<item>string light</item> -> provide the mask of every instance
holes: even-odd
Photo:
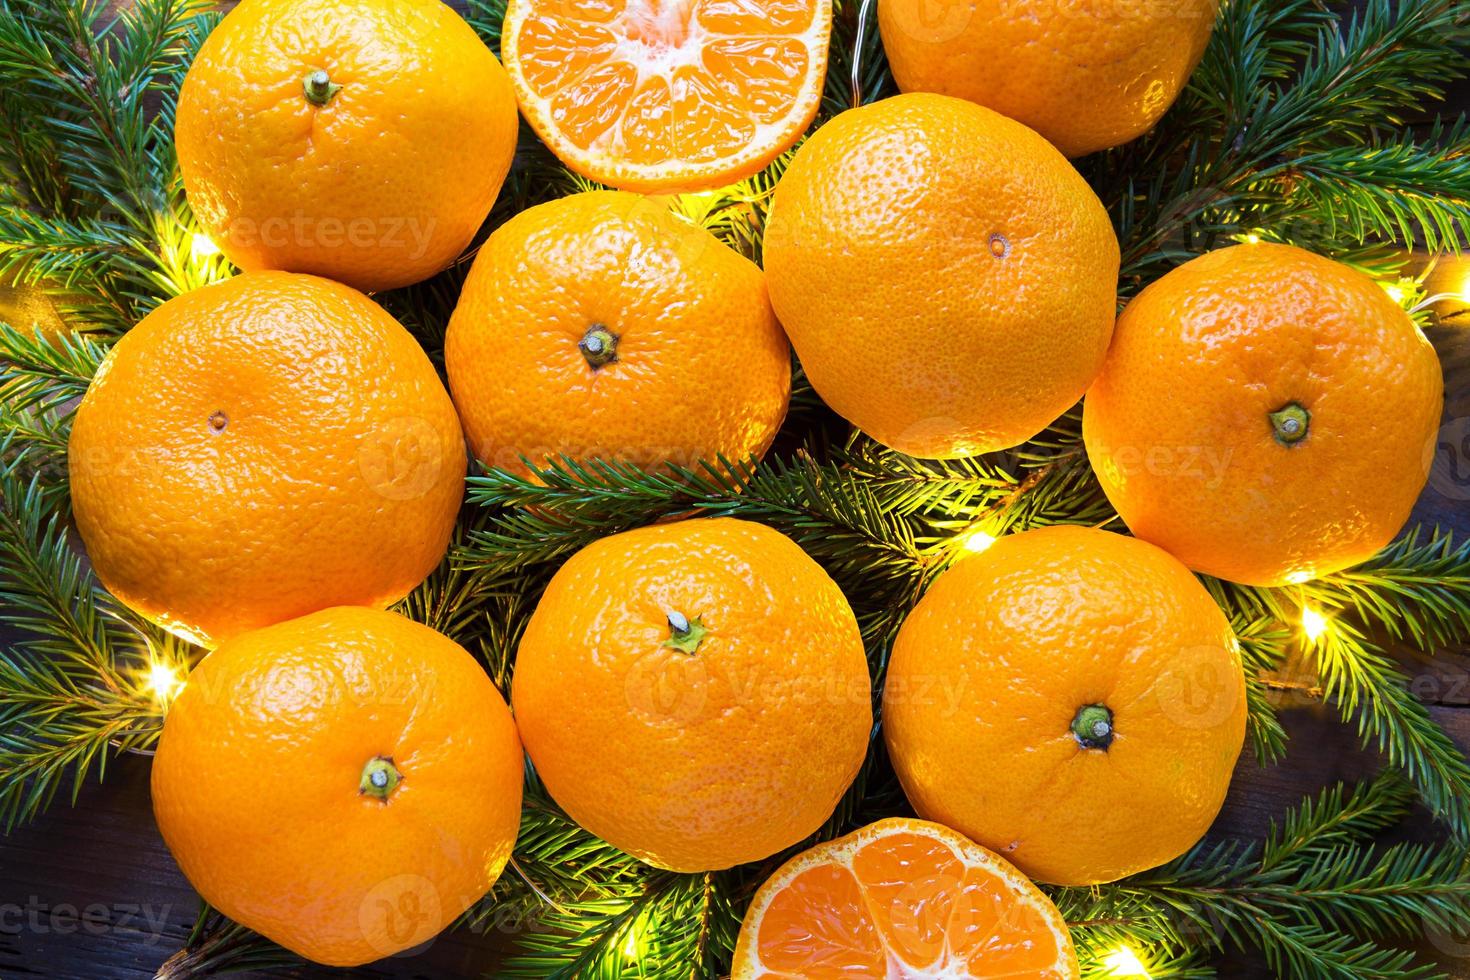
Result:
[[[166,706],[183,686],[183,679],[175,668],[161,660],[153,659],[149,666],[146,679],[146,687],[158,704]]]
[[[1470,304],[1470,281],[1466,286],[1458,292],[1443,292],[1427,297],[1412,308],[1411,313],[1417,313],[1436,303],[1443,302],[1452,302],[1464,305]]]
[[[622,949],[622,953],[627,960],[635,962],[642,959],[645,948],[645,931],[640,921],[636,920],[629,925]]]
[[[1445,267],[1445,271],[1430,276],[1426,282],[1426,287],[1435,289],[1433,294],[1425,297],[1410,310],[1411,313],[1418,313],[1437,303],[1446,302],[1462,307],[1470,305],[1470,272],[1463,260]],[[1450,287],[1445,288],[1447,279]]]
[[[1102,965],[1110,969],[1106,976],[1122,978],[1151,978],[1150,972],[1134,950],[1125,945],[1121,945],[1102,959]]]
[[[219,254],[220,250],[218,246],[208,235],[201,232],[196,232],[192,234],[191,245],[191,253],[197,259],[206,259]]]
[[[1310,641],[1316,642],[1327,632],[1329,625],[1329,619],[1322,613],[1311,606],[1304,606],[1301,615],[1301,625],[1304,633]]]
[[[1243,240],[1245,244],[1254,245],[1261,243],[1261,237],[1258,233],[1252,232],[1245,235]]]
[[[969,552],[976,553],[984,552],[997,542],[997,538],[993,535],[980,528],[973,528],[962,533],[956,538],[957,546]]]

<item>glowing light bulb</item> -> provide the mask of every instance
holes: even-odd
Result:
[[[1318,640],[1328,631],[1329,621],[1325,615],[1312,607],[1307,606],[1302,608],[1301,625],[1304,633],[1308,639],[1314,642]]]
[[[183,685],[184,681],[173,667],[161,661],[155,660],[150,663],[147,675],[146,686],[158,704],[166,705]]]
[[[959,538],[959,544],[964,550],[974,553],[979,553],[988,549],[997,542],[997,537],[979,528],[963,532]]]
[[[1135,951],[1123,944],[1103,958],[1102,964],[1110,969],[1106,977],[1151,978],[1151,974]]]
[[[191,245],[191,254],[198,259],[204,259],[220,254],[220,248],[208,235],[201,232],[196,232],[192,234]]]
[[[1255,245],[1261,243],[1261,238],[1258,233],[1252,232],[1244,236],[1244,243],[1251,245]]]
[[[629,926],[622,950],[624,957],[630,961],[637,961],[642,958],[643,948],[643,931],[636,921]]]
[[[1382,282],[1380,284],[1388,296],[1396,303],[1402,305],[1406,296],[1405,288],[1398,283]]]

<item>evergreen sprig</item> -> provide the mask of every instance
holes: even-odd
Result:
[[[1396,639],[1410,642],[1426,652],[1464,642],[1470,637],[1470,540],[1456,542],[1451,535],[1437,528],[1426,532],[1416,527],[1365,563],[1302,586],[1302,594],[1308,602],[1328,611],[1349,610],[1362,622],[1374,624]]]
[[[61,311],[83,325],[121,332],[164,299],[219,278],[227,268],[218,256],[194,256],[194,228],[177,174],[172,139],[172,104],[194,50],[218,16],[206,0],[151,0],[113,12],[113,5],[95,0],[0,0],[0,115],[17,123],[17,139],[0,141],[0,171],[9,177],[0,193],[0,274],[53,289]]]
[[[1470,832],[1470,766],[1464,754],[1409,689],[1408,679],[1398,664],[1347,617],[1337,617],[1318,639],[1302,638],[1301,651],[1316,668],[1318,693],[1357,729],[1365,745],[1373,745],[1412,780],[1427,806],[1463,840]],[[1298,629],[1306,608],[1300,588],[1262,589],[1217,582],[1211,585],[1227,610],[1250,621],[1271,622]],[[1369,609],[1374,594],[1384,609],[1391,600],[1363,578],[1349,591],[1338,593],[1332,576],[1316,581],[1312,594],[1331,597],[1330,607],[1347,606],[1350,596]],[[1285,648],[1263,646],[1258,634],[1242,646],[1244,652],[1269,658],[1260,665],[1268,670],[1284,660]],[[1381,621],[1371,617],[1365,621],[1377,624]],[[1469,632],[1460,641],[1470,640]]]
[[[1461,851],[1410,844],[1375,847],[1372,836],[1402,820],[1412,796],[1399,779],[1389,775],[1353,787],[1333,786],[1288,813],[1263,842],[1203,843],[1169,865],[1106,886],[1052,890],[1087,957],[1102,957],[1121,936],[1138,942],[1140,935],[1167,951],[1229,944],[1258,949],[1278,976],[1339,979],[1428,977],[1437,973],[1431,965],[1416,962],[1413,953],[1379,941],[1420,936],[1426,927],[1452,931],[1462,927],[1470,910],[1470,877]]]
[[[0,623],[21,634],[21,641],[0,650],[0,822],[7,830],[47,809],[61,787],[68,784],[73,801],[84,779],[94,771],[101,777],[107,759],[118,752],[146,749],[158,737],[163,709],[148,694],[139,675],[155,659],[177,668],[185,658],[178,643],[133,630],[72,549],[59,519],[39,504],[39,480],[23,480],[11,466],[0,472]]]
[[[1339,256],[1371,242],[1413,246],[1418,235],[1434,248],[1464,246],[1470,206],[1470,173],[1463,161],[1468,144],[1464,124],[1435,125],[1421,139],[1402,134],[1404,119],[1443,98],[1446,84],[1466,74],[1470,19],[1458,0],[1375,0],[1349,16],[1336,15],[1311,0],[1239,0],[1224,6],[1211,43],[1186,92],[1151,136],[1089,161],[1088,172],[1112,208],[1123,244],[1124,287],[1137,288],[1200,252],[1251,233],[1267,239],[1303,243]]]

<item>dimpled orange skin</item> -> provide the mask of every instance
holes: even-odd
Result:
[[[1165,548],[1197,571],[1250,585],[1279,585],[1320,576],[1366,560],[1391,541],[1404,524],[1427,478],[1442,408],[1443,380],[1437,354],[1409,317],[1375,282],[1346,266],[1290,246],[1260,243],[1210,252],[1168,273],[1132,301],[1120,319],[1106,366],[1083,407],[1087,453],[1108,497],[1134,534]],[[1277,440],[1270,415],[1295,402],[1310,414],[1305,437],[1289,446]]]
[[[445,554],[463,493],[466,459],[454,407],[430,361],[407,331],[371,300],[347,286],[303,274],[253,272],[171,299],[117,342],[78,408],[69,443],[70,482],[76,522],[95,570],[109,590],[131,608],[194,642],[211,646],[232,635],[334,605],[386,606],[417,586]]]
[[[511,700],[527,752],[551,795],[583,828],[648,863],[681,872],[717,870],[767,857],[813,833],[828,818],[865,758],[872,721],[869,677],[856,619],[838,587],[795,543],[767,526],[714,517],[644,528],[604,538],[578,552],[554,576],[526,628],[518,650]],[[664,645],[672,636],[669,613],[678,613],[708,631],[690,654]]]
[[[508,171],[519,131],[514,95],[504,69],[462,18],[438,0],[244,0],[228,14],[203,44],[181,88],[175,134],[180,167],[192,211],[231,262],[246,270],[283,269],[327,276],[365,290],[389,289],[420,281],[443,269],[464,250],[487,215]],[[340,89],[320,107],[307,100],[303,82],[315,70],[325,70]]]
[[[1010,447],[1035,435],[1077,401],[1102,364],[1115,317],[1119,248],[1104,208],[1079,174],[1046,141],[1019,124],[963,100],[923,94],[900,96],[842,113],[803,143],[777,186],[764,240],[764,262],[772,303],[814,388],[829,406],[882,444],[913,456],[951,459]]]
[[[1091,528],[1053,527],[1002,537],[991,549],[957,563],[939,577],[900,629],[887,673],[883,715],[889,753],[907,795],[920,816],[946,824],[998,853],[1037,880],[1068,886],[1107,882],[1168,862],[1199,841],[1220,809],[1244,738],[1246,711],[1244,681],[1237,642],[1224,615],[1189,570],[1162,550],[1139,540]],[[1111,711],[1113,740],[1106,748],[1085,748],[1071,729],[1080,709],[1097,704]]]
[[[523,472],[522,455],[537,462],[558,454],[632,462],[649,468],[669,461],[692,467],[721,455],[734,462],[765,453],[785,416],[790,390],[790,349],[771,309],[761,269],[707,233],[676,216],[657,200],[625,192],[588,192],[533,207],[502,225],[480,249],[447,330],[446,364],[450,385],[474,453],[486,464]],[[616,335],[616,361],[595,367],[578,346],[596,324]]]
[[[352,967],[425,943],[489,890],[510,856],[520,822],[523,756],[512,718],[500,693],[473,657],[449,638],[394,613],[341,606],[237,637],[204,658],[168,711],[152,770],[153,809],[163,837],[187,877],[204,899],[230,918],[319,964]],[[389,758],[401,779],[383,800],[361,790],[364,766]]]
[[[880,34],[895,81],[903,92],[924,91],[960,97],[993,109],[1034,128],[1070,157],[1120,145],[1148,132],[1176,100],[1205,51],[1218,11],[1219,0],[1107,0],[994,0],[934,4],[924,0],[881,0],[878,6]]]

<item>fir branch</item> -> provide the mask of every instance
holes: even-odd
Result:
[[[1312,222],[1291,219],[1320,214],[1329,202],[1345,209],[1356,242],[1373,238],[1412,245],[1404,236],[1416,231],[1453,244],[1465,226],[1463,147],[1455,148],[1443,162],[1431,162],[1410,139],[1378,140],[1379,129],[1402,126],[1403,116],[1443,97],[1445,84],[1466,72],[1470,17],[1456,0],[1369,0],[1348,21],[1326,14],[1320,4],[1296,1],[1243,0],[1225,5],[1205,57],[1186,94],[1151,137],[1098,159],[1091,174],[1120,226],[1125,291],[1135,290],[1172,266],[1249,230],[1277,240],[1309,241],[1341,247]],[[1453,191],[1449,199],[1427,199],[1413,179],[1417,174]],[[1430,135],[1464,142],[1462,126]],[[1273,218],[1287,222],[1283,230],[1261,226]],[[1390,169],[1395,158],[1408,166],[1396,177]]]
[[[503,23],[506,7],[506,0],[468,0],[466,16],[466,20],[496,56],[500,57],[501,28]]]
[[[1336,147],[1296,156],[1286,163],[1259,172],[1255,181],[1277,181],[1281,186],[1280,200],[1258,207],[1259,223],[1275,229],[1308,223],[1313,240],[1333,242],[1339,248],[1344,242],[1365,243],[1375,236],[1410,248],[1419,241],[1429,250],[1456,250],[1470,240],[1470,138],[1463,120],[1446,129],[1437,124],[1423,140],[1404,134],[1388,140],[1372,139],[1363,146]],[[1301,241],[1303,228],[1293,227],[1291,238]]]
[[[738,916],[722,894],[713,875],[680,875],[668,872],[653,872],[643,890],[633,897],[576,899],[547,915],[542,922],[543,930],[524,935],[519,953],[507,961],[498,975],[548,978],[552,980],[615,980],[629,974],[651,980],[719,976],[721,963],[729,958],[734,931],[738,931]]]
[[[1459,853],[1406,844],[1378,851],[1367,840],[1403,816],[1408,797],[1393,776],[1350,789],[1338,785],[1289,813],[1264,844],[1202,843],[1169,865],[1115,883],[1091,888],[1054,889],[1053,894],[1084,949],[1097,949],[1094,931],[1111,941],[1121,935],[1160,941],[1167,947],[1208,945],[1221,949],[1226,941],[1258,948],[1278,974],[1308,978],[1409,978],[1433,975],[1431,967],[1415,963],[1412,952],[1383,946],[1377,939],[1415,936],[1427,924],[1454,929],[1470,912],[1470,879]]]
[[[670,465],[651,473],[627,464],[562,460],[537,470],[534,480],[496,469],[470,479],[470,500],[483,506],[516,508],[497,515],[487,529],[473,533],[460,561],[494,575],[559,560],[601,537],[693,509],[704,515],[737,517],[766,523],[793,538],[843,586],[852,601],[886,606],[915,602],[920,587],[934,567],[918,542],[922,525],[886,510],[871,485],[840,467],[800,455],[794,460],[769,459],[762,464],[734,464],[724,460],[695,469]]]
[[[82,334],[48,336],[39,329],[28,335],[0,322],[0,394],[8,408],[15,410],[25,409],[41,412],[65,411],[68,403],[82,398],[108,351],[108,347]]]
[[[1343,719],[1354,724],[1364,744],[1376,746],[1390,764],[1402,769],[1418,790],[1426,805],[1462,840],[1470,833],[1470,763],[1444,730],[1433,719],[1424,705],[1409,692],[1408,679],[1395,662],[1346,618],[1339,617],[1317,641],[1304,640],[1302,648],[1317,670],[1323,697],[1333,705]],[[1269,619],[1283,625],[1297,623],[1301,616],[1301,587],[1264,589],[1206,580],[1218,600],[1229,613],[1254,619]]]
[[[1345,717],[1353,719],[1364,742],[1375,744],[1390,764],[1402,768],[1432,812],[1446,823],[1461,841],[1470,836],[1470,763],[1445,731],[1432,719],[1426,707],[1408,691],[1408,679],[1387,655],[1348,623],[1338,620],[1322,639],[1310,646],[1321,675],[1325,694]]]
[[[1240,645],[1247,697],[1247,735],[1259,763],[1265,765],[1285,757],[1287,736],[1275,711],[1265,677],[1280,667],[1285,660],[1289,634],[1274,618],[1267,616],[1251,617],[1238,613],[1232,619],[1232,629]]]
[[[496,893],[466,916],[469,925],[482,929],[496,921],[496,904],[509,891],[527,888],[536,902],[528,913],[533,930],[521,936],[518,953],[505,964],[500,975],[560,978],[585,978],[718,976],[732,951],[741,915],[717,875],[682,875],[656,870],[589,835],[547,801],[534,780],[530,782],[516,854]]]
[[[712,191],[679,195],[673,203],[673,210],[695,224],[708,230],[729,247],[758,263],[762,261],[761,243],[771,199],[777,183],[794,155],[794,150],[785,152],[760,172],[727,187]]]
[[[1304,856],[1320,855],[1339,847],[1370,840],[1377,833],[1393,826],[1406,816],[1413,798],[1412,787],[1392,774],[1387,774],[1376,779],[1349,786],[1339,783],[1324,789],[1315,800],[1309,797],[1286,815],[1279,826],[1273,821],[1262,849],[1260,869],[1269,871]]]
[[[244,927],[224,917],[206,903],[200,902],[200,910],[185,946],[166,960],[156,973],[155,980],[195,980],[202,977],[228,975],[234,973],[285,969],[301,966],[305,962],[298,956]]]
[[[18,643],[0,652],[0,821],[8,829],[46,809],[61,786],[70,779],[72,800],[89,772],[102,773],[109,754],[145,748],[158,736],[162,711],[143,689],[135,673],[147,663],[149,640],[124,626],[110,597],[101,590],[79,556],[71,551],[64,529],[55,516],[43,521],[37,481],[24,482],[12,468],[0,473],[0,621],[22,634]],[[159,641],[165,656],[178,660],[177,648]]]
[[[1451,535],[1436,528],[1426,534],[1416,527],[1363,564],[1305,584],[1301,590],[1307,602],[1326,610],[1349,610],[1362,622],[1385,631],[1396,639],[1407,639],[1420,649],[1430,650],[1470,642],[1470,541],[1455,542]]]
[[[121,333],[162,299],[213,280],[225,272],[223,259],[193,256],[194,227],[177,177],[172,139],[172,101],[194,50],[217,17],[204,0],[141,0],[110,21],[104,20],[111,6],[89,2],[47,3],[40,0],[7,0],[0,4],[0,88],[7,92],[7,112],[26,117],[25,137],[0,151],[0,171],[31,177],[33,183],[0,201],[0,272],[55,290],[64,316],[76,311],[93,326]]]

